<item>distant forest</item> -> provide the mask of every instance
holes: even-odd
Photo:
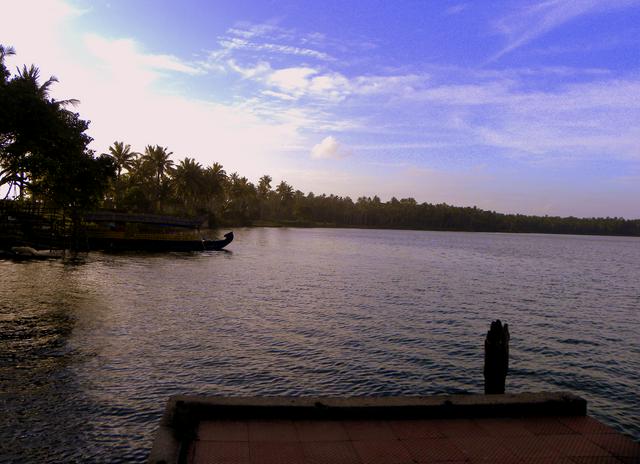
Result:
[[[203,217],[212,226],[252,225],[391,228],[406,229],[617,235],[640,236],[640,219],[606,218],[545,217],[498,213],[471,207],[457,207],[445,204],[418,203],[414,198],[395,199],[383,202],[376,196],[353,199],[334,195],[304,193],[283,181],[274,186],[270,175],[264,175],[255,184],[237,173],[227,173],[218,162],[206,168],[188,156],[175,164],[168,148],[149,144],[140,154],[123,142],[115,142],[106,153],[98,155],[88,148],[92,139],[85,133],[90,124],[68,109],[75,104],[75,100],[57,101],[49,97],[49,88],[57,81],[53,77],[40,85],[38,68],[25,66],[12,76],[3,61],[15,50],[0,45],[0,185],[18,201],[42,203],[66,210],[78,222],[83,211],[99,208],[121,211]]]
[[[271,225],[384,228],[438,230],[619,235],[640,235],[640,220],[626,220],[622,218],[588,218],[536,216],[513,214],[502,214],[473,207],[457,207],[445,204],[418,203],[414,198],[395,199],[383,202],[376,196],[353,199],[334,195],[304,193],[283,181],[273,187],[271,175],[263,175],[256,185],[237,173],[228,174],[218,162],[206,168],[188,156],[175,165],[168,149],[160,146],[147,146],[141,155],[122,142],[115,142],[109,149],[108,155],[113,159],[117,171],[108,195],[102,202],[102,207],[119,210],[207,217],[212,225]]]

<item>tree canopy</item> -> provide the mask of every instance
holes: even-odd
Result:
[[[86,133],[89,122],[81,119],[79,114],[66,109],[70,105],[76,104],[75,100],[57,101],[49,96],[50,87],[58,80],[53,76],[41,84],[39,69],[33,65],[24,66],[12,76],[5,64],[5,58],[14,53],[13,48],[0,46],[0,186],[5,186],[8,196],[11,191],[16,192],[18,198],[46,202],[56,207],[74,210],[94,207],[102,201],[108,188],[110,179],[115,175],[116,167],[111,157],[102,155],[98,157],[87,147],[92,140]]]

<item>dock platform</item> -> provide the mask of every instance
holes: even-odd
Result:
[[[451,463],[581,463],[585,464],[640,463],[640,444],[587,415],[587,402],[569,392],[492,395],[461,395],[418,397],[345,398],[273,397],[238,398],[177,396],[170,399],[155,438],[149,461],[153,464],[249,463],[274,464],[300,463],[377,464]]]

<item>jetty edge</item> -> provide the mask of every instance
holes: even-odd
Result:
[[[446,439],[452,446],[452,453],[461,453],[462,459],[471,459],[472,455],[464,455],[464,444],[475,438],[484,440],[484,436],[474,437],[473,426],[481,430],[487,422],[499,432],[491,438],[492,432],[490,427],[486,429],[489,442],[494,441],[510,427],[514,433],[507,442],[526,442],[525,450],[541,448],[542,457],[571,457],[575,449],[579,449],[579,456],[593,456],[610,457],[614,463],[617,456],[640,459],[640,445],[623,435],[587,415],[587,401],[571,392],[549,392],[490,394],[469,394],[421,396],[375,397],[256,397],[172,396],[169,400],[155,435],[148,462],[152,464],[197,463],[207,460],[198,458],[198,446],[205,448],[205,452],[229,445],[225,440],[201,436],[203,427],[210,423],[219,428],[228,426],[231,433],[241,423],[248,427],[273,427],[273,434],[281,433],[283,425],[295,429],[296,424],[317,424],[320,428],[327,423],[347,429],[355,423],[363,424],[365,428],[375,422],[384,424],[411,423],[437,430],[444,424],[444,434],[424,438],[429,443],[441,443]],[[245,436],[227,440],[248,453],[251,437],[245,430]],[[468,429],[462,434],[447,434],[447,427],[455,429],[455,424]],[[359,443],[351,436],[345,438],[344,447]],[[411,443],[399,435],[393,443],[397,445]],[[306,445],[299,439],[291,438],[289,446]],[[352,462],[364,462],[356,453]],[[252,462],[247,455],[238,462]],[[279,437],[273,440],[274,445],[284,440]],[[516,432],[520,429],[527,434],[520,436]],[[413,440],[413,444],[420,447],[419,440]],[[519,450],[512,449],[516,458]],[[367,436],[358,438],[367,442]],[[318,436],[320,442],[327,438]]]

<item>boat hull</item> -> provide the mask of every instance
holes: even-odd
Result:
[[[113,238],[101,237],[89,238],[89,249],[93,250],[114,251],[138,251],[161,252],[173,251],[178,252],[208,251],[221,250],[226,246],[233,241],[233,233],[231,232],[225,235],[225,239],[221,240],[186,240],[126,238]]]

